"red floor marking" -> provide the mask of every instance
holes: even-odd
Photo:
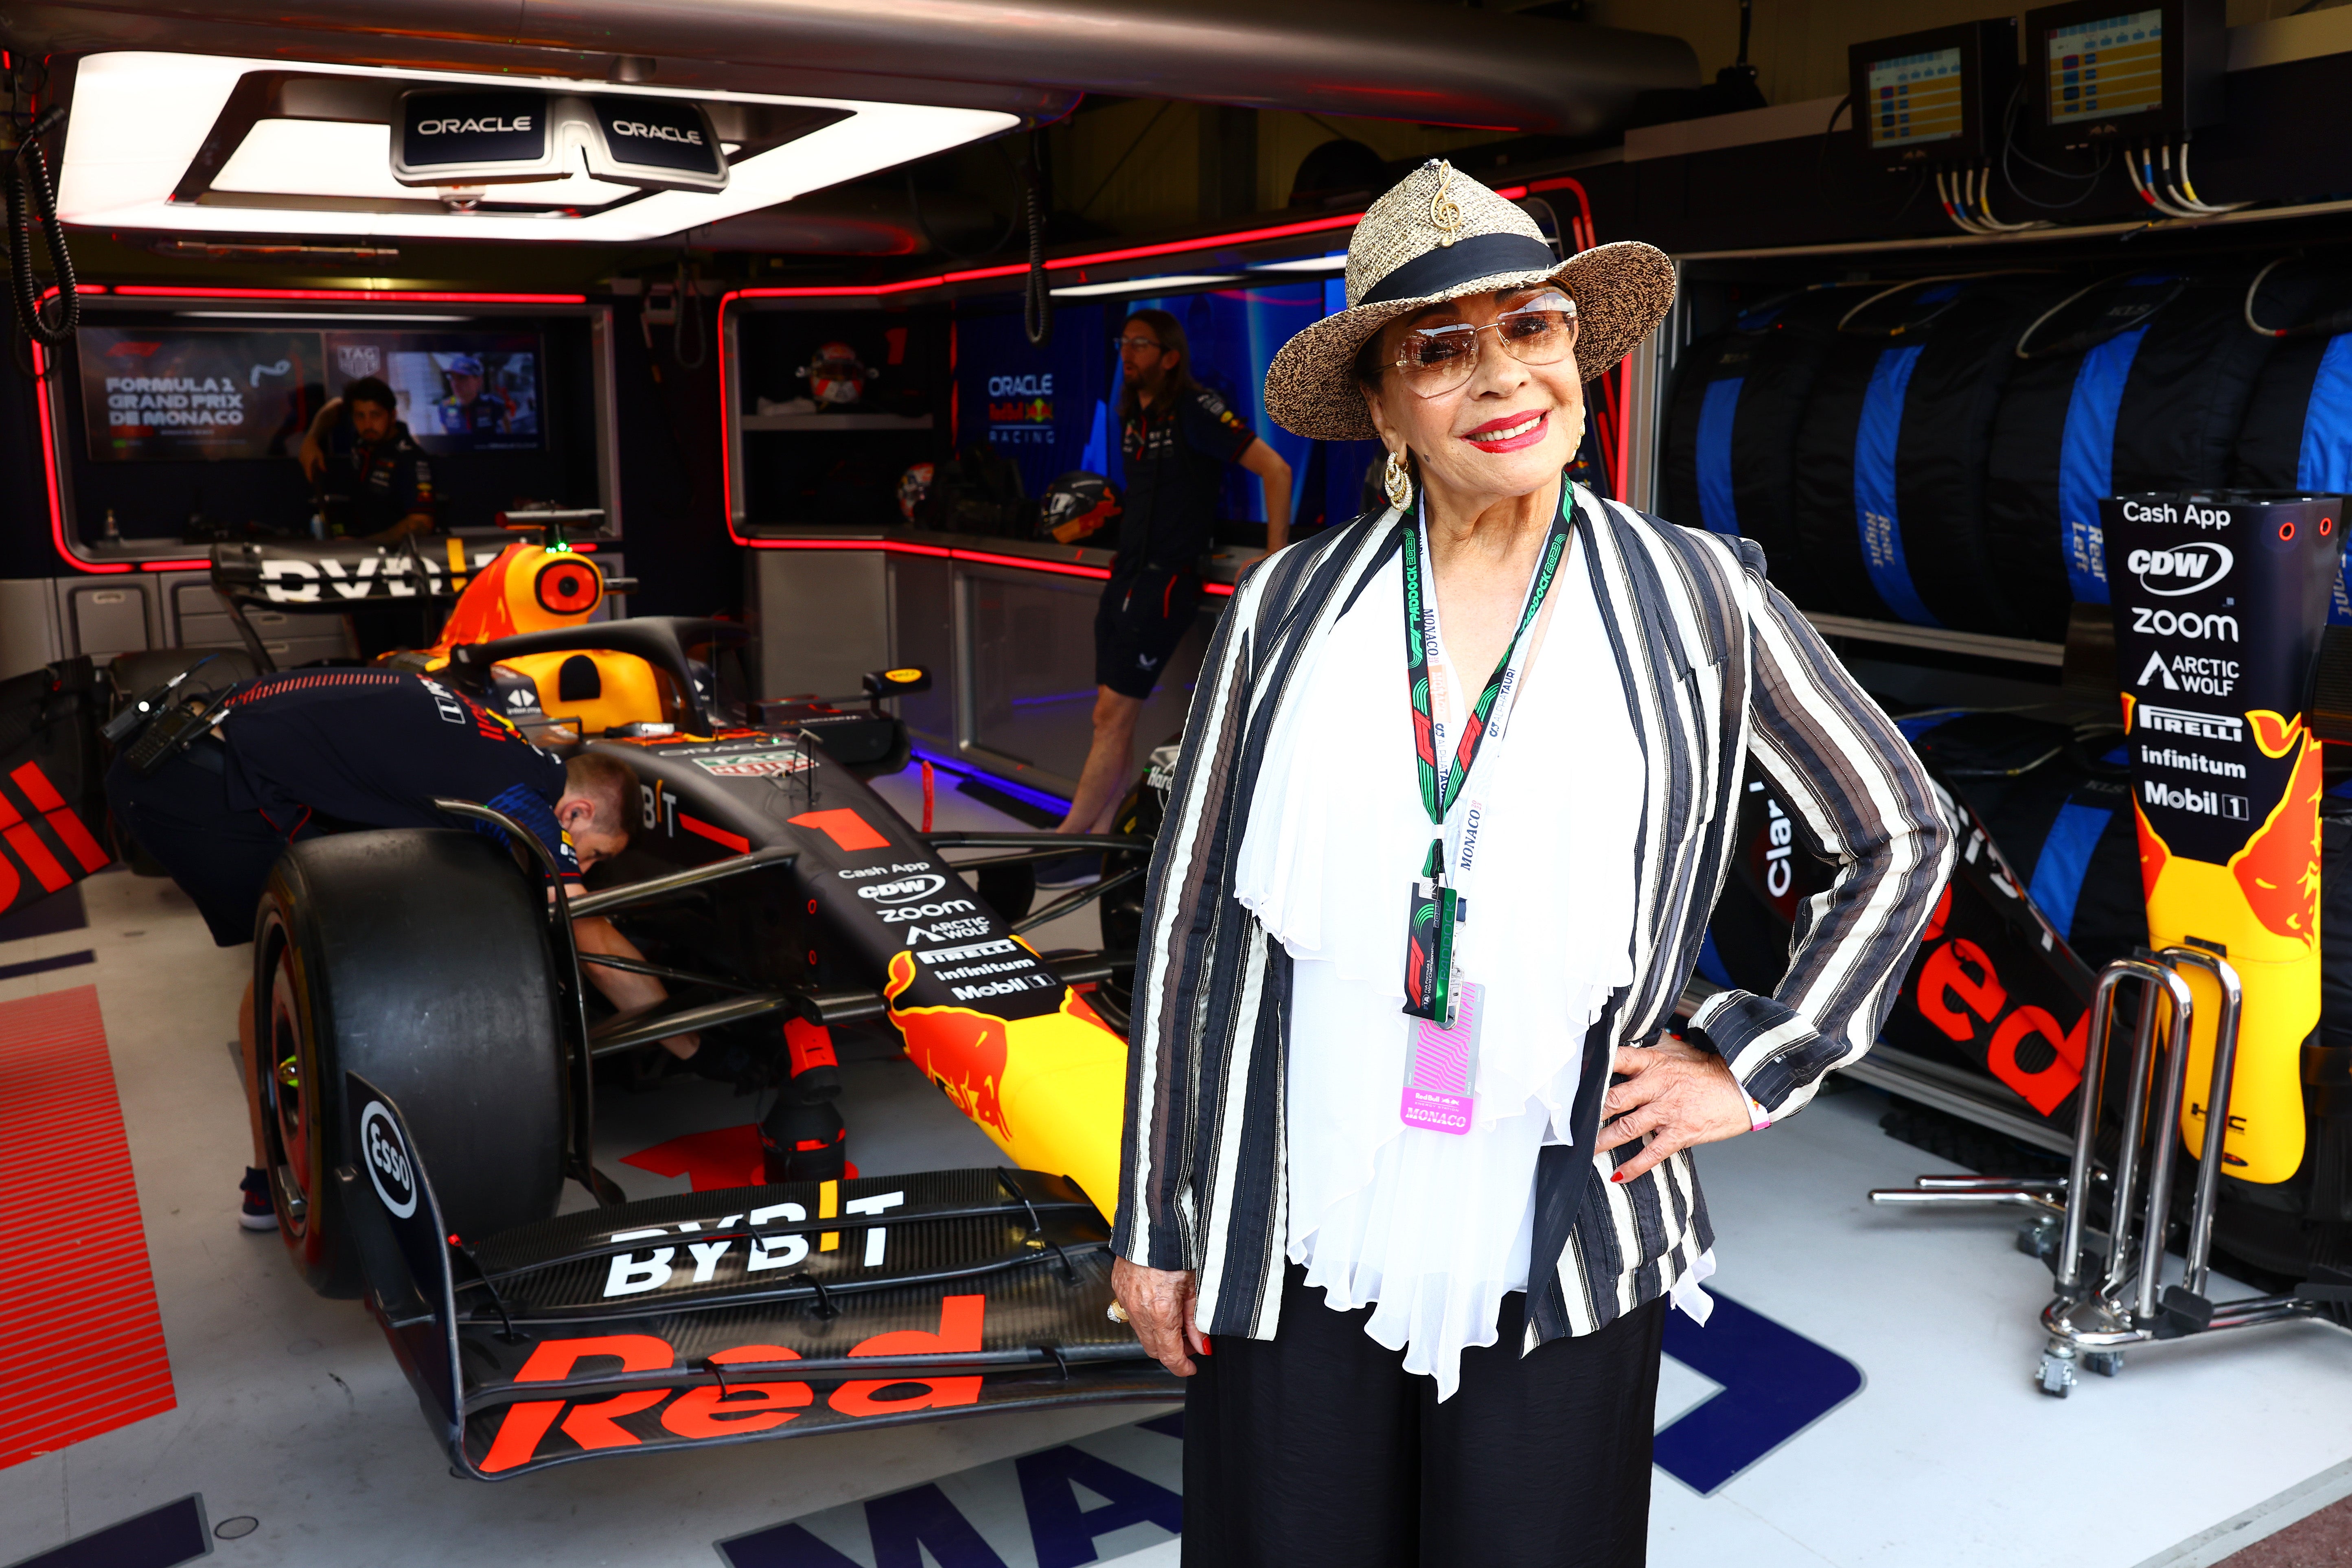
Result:
[[[12,1261],[0,1270],[0,1468],[175,1407],[174,1394],[111,1065],[94,987],[87,985],[0,1005],[0,1256]]]
[[[695,1193],[763,1184],[766,1179],[757,1124],[746,1124],[681,1136],[622,1158],[623,1163],[665,1177],[689,1176]]]
[[[681,1136],[622,1157],[621,1163],[665,1177],[689,1176],[693,1193],[768,1184],[757,1124],[746,1124]],[[848,1163],[845,1175],[854,1180],[858,1173],[855,1163]]]

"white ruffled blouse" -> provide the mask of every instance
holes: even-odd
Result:
[[[1644,764],[1579,544],[1556,582],[1504,736],[1489,739],[1463,798],[1484,802],[1456,952],[1465,980],[1483,987],[1473,1130],[1459,1135],[1403,1126],[1398,1113],[1416,1021],[1401,1014],[1407,897],[1431,837],[1418,787],[1401,643],[1402,568],[1393,557],[1318,646],[1307,650],[1272,736],[1237,868],[1236,894],[1295,959],[1286,1100],[1287,1253],[1339,1311],[1377,1302],[1367,1332],[1452,1396],[1464,1348],[1495,1343],[1501,1298],[1528,1286],[1536,1164],[1542,1145],[1567,1142],[1585,1034],[1614,988],[1629,983]],[[1447,659],[1443,733],[1458,735],[1465,690],[1487,673],[1454,670]]]

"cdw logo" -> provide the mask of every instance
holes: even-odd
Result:
[[[740,1437],[775,1430],[814,1406],[817,1395],[808,1381],[769,1381],[770,1369],[803,1359],[790,1347],[753,1343],[715,1352],[698,1363],[716,1381],[697,1386],[638,1388],[592,1400],[528,1400],[509,1406],[479,1468],[490,1475],[530,1465],[551,1433],[559,1432],[580,1448],[593,1450]],[[648,1334],[617,1334],[541,1342],[513,1377],[514,1384],[625,1381],[630,1373],[686,1373],[669,1342]],[[841,1382],[825,1395],[825,1406],[837,1417],[864,1418],[977,1404],[982,1375],[908,1375],[929,1368],[901,1368],[899,1375]],[[848,1350],[850,1358],[977,1353],[982,1347],[985,1297],[975,1294],[943,1299],[940,1331],[901,1331],[874,1335]],[[905,1396],[877,1397],[886,1389]],[[732,1377],[721,1369],[745,1368]]]

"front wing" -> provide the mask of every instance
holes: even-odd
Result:
[[[356,1166],[336,1172],[369,1283],[369,1302],[458,1470],[488,1480],[605,1454],[747,1441],[1048,1405],[1177,1399],[1181,1386],[1110,1317],[1108,1227],[1076,1184],[1034,1172],[970,1170],[680,1194],[569,1215],[476,1241],[449,1236],[396,1103],[354,1073],[346,1096]]]

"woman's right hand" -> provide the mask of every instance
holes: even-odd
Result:
[[[1160,1270],[1138,1265],[1124,1258],[1115,1258],[1111,1280],[1113,1292],[1145,1351],[1178,1377],[1190,1376],[1197,1370],[1186,1350],[1209,1354],[1208,1342],[1193,1320],[1198,1280],[1193,1270]]]

